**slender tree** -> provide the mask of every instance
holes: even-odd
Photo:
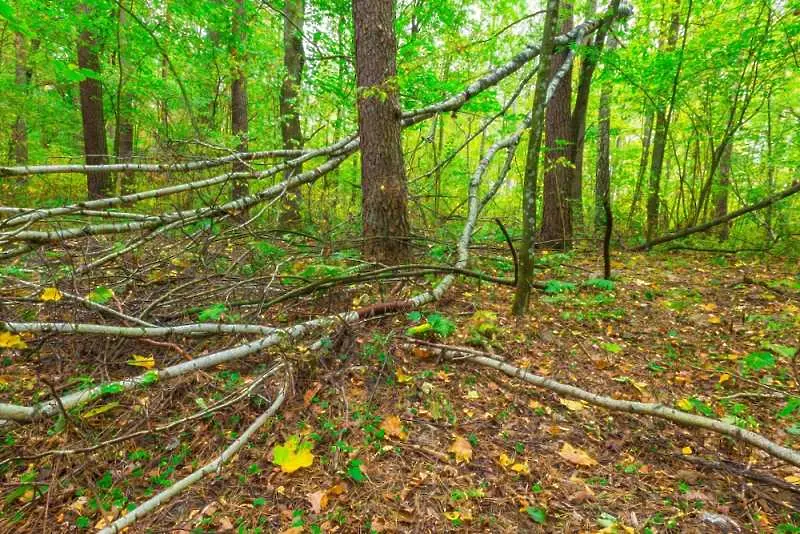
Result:
[[[245,52],[247,35],[246,14],[246,0],[234,0],[234,8],[232,20],[232,43],[230,51],[232,67],[231,98],[231,133],[238,138],[237,150],[242,153],[248,150],[248,108],[247,81],[245,65],[247,60]],[[248,192],[248,184],[246,180],[234,180],[232,192],[232,198],[236,199],[246,196]],[[246,171],[246,165],[240,161],[236,161],[232,167],[233,172]]]
[[[540,63],[535,87],[532,108],[532,119],[527,150],[523,189],[522,212],[523,229],[518,280],[512,307],[513,314],[519,318],[527,313],[531,292],[531,285],[534,269],[536,208],[537,185],[539,169],[539,158],[544,127],[545,104],[547,88],[550,77],[550,67],[555,29],[557,23],[559,7],[559,0],[548,0],[544,23],[544,29],[540,53]]]
[[[108,156],[103,101],[103,88],[99,79],[100,67],[97,38],[93,30],[90,26],[90,20],[94,13],[88,4],[84,3],[79,5],[78,9],[81,16],[83,26],[78,39],[78,66],[92,73],[79,82],[79,86],[85,160],[87,165],[99,165],[108,163]],[[87,191],[90,199],[103,198],[113,193],[114,186],[111,174],[105,171],[87,173]]]
[[[29,51],[30,44],[27,38],[20,32],[15,32],[14,37],[15,65],[15,84],[22,102],[27,96],[32,78],[32,69],[29,62]],[[24,110],[26,106],[20,105],[17,109],[17,113],[12,127],[11,138],[11,151],[14,163],[18,165],[26,165],[29,157],[27,123]]]
[[[127,163],[132,162],[134,145],[133,106],[133,97],[127,86],[128,66],[127,54],[129,53],[127,36],[128,28],[128,13],[123,9],[119,7],[118,12],[117,41],[117,55],[118,77],[116,101],[115,151],[116,162]],[[122,173],[120,184],[122,194],[134,193],[134,175],[130,170]]]
[[[728,213],[728,202],[731,172],[731,162],[734,143],[730,142],[726,144],[718,169],[719,182],[715,202],[715,218],[724,218]],[[728,239],[730,231],[730,225],[727,221],[719,225],[718,234],[719,240],[724,241]]]
[[[305,0],[285,0],[283,16],[283,60],[285,71],[280,96],[281,131],[284,149],[302,149],[304,143],[301,124],[299,100],[305,57],[302,40],[305,16]],[[301,220],[300,206],[301,202],[301,193],[299,187],[287,192],[284,201],[281,222],[285,224],[292,224]],[[285,178],[302,173],[302,164],[286,169]]]
[[[397,45],[394,29],[394,0],[354,0],[352,4],[355,23],[356,74],[358,97],[358,119],[361,148],[362,215],[363,252],[365,256],[387,264],[399,263],[407,258],[409,250],[409,227],[407,211],[407,186],[401,142],[400,113],[397,91],[396,53]]]
[[[610,165],[610,123],[612,87],[610,81],[602,84],[599,104],[598,119],[598,127],[599,133],[598,138],[594,200],[594,221],[595,229],[598,230],[606,225],[606,212],[605,203],[610,197],[610,180],[611,176]]]

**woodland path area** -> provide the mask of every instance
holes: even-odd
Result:
[[[479,0],[214,0],[0,1],[0,146],[9,146],[0,160],[0,532],[320,533],[325,532],[779,532],[800,533],[800,47],[800,3],[697,0],[490,2]]]

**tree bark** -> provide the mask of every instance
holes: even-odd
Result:
[[[719,189],[716,196],[715,203],[715,218],[722,218],[726,216],[728,212],[728,200],[730,183],[731,169],[732,149],[733,143],[729,141],[726,145],[720,161],[718,170],[719,182]],[[720,225],[718,236],[720,241],[726,241],[729,236],[730,226],[727,220]]]
[[[668,136],[668,132],[680,70],[680,64],[673,79],[671,100],[657,110],[655,132],[653,142],[653,149],[648,186],[646,237],[648,241],[656,234],[659,226],[659,218],[661,178]],[[672,15],[666,46],[667,51],[673,49],[677,41],[680,23],[679,14],[680,0],[676,0],[677,5]]]
[[[572,233],[572,220],[570,204],[570,189],[574,174],[570,157],[573,153],[575,140],[571,126],[572,67],[570,67],[555,90],[546,110],[545,143],[546,147],[545,158],[545,168],[543,186],[543,210],[540,240],[545,248],[566,249],[571,245]],[[554,51],[549,70],[550,77],[554,76],[567,59],[569,48]],[[562,32],[569,31],[573,27],[572,4],[566,4],[561,27]]]
[[[85,160],[87,165],[102,165],[108,162],[108,155],[103,104],[103,89],[99,79],[100,67],[97,39],[93,31],[87,27],[83,27],[78,40],[78,67],[90,70],[95,74],[82,80],[79,84],[81,115],[82,119]],[[106,198],[113,193],[114,186],[111,174],[105,171],[87,173],[87,191],[90,199]],[[94,13],[87,4],[79,4],[79,13],[88,20]]]
[[[115,130],[115,155],[117,163],[129,163],[133,162],[134,129],[132,121],[133,113],[133,98],[130,92],[125,87],[126,80],[127,60],[127,12],[120,8],[118,12],[118,46],[117,55],[119,75],[117,94],[116,125]],[[132,170],[127,170],[122,172],[120,181],[121,195],[135,193],[135,178]]]
[[[284,66],[286,70],[281,88],[280,99],[281,130],[284,149],[302,149],[304,143],[300,119],[299,100],[305,57],[302,42],[302,34],[304,26],[304,16],[305,0],[286,0],[284,7],[283,20]],[[300,207],[302,202],[300,187],[286,193],[283,203],[283,208],[280,221],[282,225],[290,225],[298,223],[301,219]],[[302,173],[302,164],[286,169],[284,179]]]
[[[569,200],[573,225],[576,229],[583,226],[583,204],[582,200],[583,180],[583,165],[585,126],[593,74],[596,69],[599,57],[603,50],[610,24],[601,27],[594,37],[592,49],[582,58],[578,85],[571,120],[571,138],[575,141],[571,148],[572,152],[570,160],[574,166],[572,170],[573,175],[569,186]],[[618,9],[620,0],[612,0],[608,10],[614,12]],[[595,16],[596,6],[591,6],[590,16]]]
[[[230,52],[232,65],[231,102],[231,130],[233,135],[238,138],[237,152],[246,152],[248,148],[248,109],[247,82],[245,64],[247,59],[245,54],[246,40],[246,9],[245,0],[234,0],[234,11],[232,21],[232,31],[233,41]],[[247,196],[249,191],[247,180],[234,180],[231,197],[235,200]],[[232,166],[232,172],[240,172],[248,170],[246,164],[240,161],[235,161]]]
[[[611,84],[607,82],[602,85],[599,105],[598,120],[599,135],[598,140],[594,202],[594,225],[596,231],[607,224],[605,204],[610,194],[610,116]]]
[[[651,112],[647,112],[644,118],[642,145],[642,149],[637,177],[633,195],[628,216],[627,225],[630,228],[634,215],[636,214],[641,195],[644,180],[647,174],[649,158],[650,146],[653,130],[653,123],[654,117]]]
[[[527,150],[523,189],[522,219],[523,227],[519,273],[512,309],[513,314],[520,318],[527,313],[530,297],[534,267],[537,182],[539,169],[539,158],[544,127],[545,103],[547,89],[550,77],[554,35],[558,17],[559,0],[548,0],[545,17],[539,67],[532,105],[531,126]]]
[[[15,32],[14,36],[15,56],[15,83],[20,99],[17,109],[17,114],[11,131],[11,151],[15,165],[27,165],[29,157],[28,145],[27,124],[24,112],[25,107],[23,103],[27,96],[32,78],[32,70],[29,64],[29,44],[22,32]]]
[[[409,254],[409,227],[407,209],[407,186],[401,142],[400,111],[397,92],[396,73],[396,40],[393,23],[394,17],[394,0],[353,0],[355,30],[356,72],[358,95],[358,116],[361,151],[363,253],[368,258],[389,264],[404,262]]]

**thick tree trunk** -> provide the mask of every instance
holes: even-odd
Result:
[[[599,135],[598,140],[594,202],[594,224],[596,232],[606,225],[606,211],[605,206],[610,194],[610,115],[611,83],[604,83],[601,90],[598,118]]]
[[[728,201],[731,171],[732,147],[733,143],[729,141],[726,145],[720,161],[718,170],[719,182],[719,189],[716,196],[715,203],[715,218],[722,218],[726,216],[728,212]],[[725,222],[720,225],[718,234],[720,241],[728,240],[730,227],[729,222]]]
[[[647,241],[651,240],[657,232],[659,225],[661,178],[668,136],[669,121],[670,122],[680,67],[676,71],[672,86],[672,99],[656,112],[656,122],[648,187],[646,234]],[[667,39],[666,49],[673,49],[677,41],[680,22],[678,9],[681,1],[676,0],[678,5],[673,13]]]
[[[409,227],[407,211],[407,186],[401,142],[400,113],[396,82],[396,39],[393,26],[394,12],[394,0],[353,0],[355,30],[356,72],[358,91],[358,114],[361,154],[363,252],[366,257],[388,264],[400,263],[407,259],[409,251]]]
[[[26,98],[32,77],[32,72],[29,62],[29,44],[23,33],[17,32],[14,35],[15,57],[15,85],[22,102]],[[23,110],[24,106],[18,104],[16,117],[12,127],[11,138],[11,151],[15,165],[27,165],[29,156],[28,147],[27,122]]]
[[[304,0],[286,0],[284,7],[283,19],[284,66],[286,70],[281,89],[280,100],[281,130],[284,149],[302,149],[304,142],[301,128],[299,98],[305,57],[302,42],[302,34],[304,26]],[[287,192],[283,202],[283,208],[281,216],[281,224],[286,225],[295,224],[301,220],[300,206],[302,201],[300,188],[296,188],[291,191]],[[286,170],[284,179],[302,173],[302,164]]]
[[[523,226],[519,273],[512,309],[513,314],[519,318],[527,314],[531,291],[531,285],[534,271],[537,182],[539,169],[539,158],[543,136],[546,92],[550,77],[554,35],[558,18],[559,0],[548,0],[545,17],[538,75],[534,92],[531,126],[527,150],[523,189],[522,214]]]
[[[572,153],[570,159],[574,167],[569,189],[569,197],[573,226],[577,228],[583,227],[583,204],[582,200],[583,180],[583,165],[585,126],[593,74],[596,68],[598,59],[604,48],[609,26],[607,25],[600,28],[595,35],[593,43],[593,50],[582,59],[576,97],[571,119],[571,138],[575,141],[571,147]],[[620,0],[613,0],[608,9],[614,11],[618,9]],[[590,16],[595,16],[596,6],[592,5]]]
[[[87,165],[100,165],[108,163],[108,155],[103,104],[103,92],[100,80],[91,77],[87,77],[79,83],[80,101],[83,130],[85,161]],[[85,27],[81,32],[78,41],[78,66],[82,69],[88,69],[99,75],[100,71],[100,64],[97,49],[97,41],[93,32]],[[87,173],[87,191],[90,199],[104,198],[113,193],[114,186],[111,174],[106,171]],[[92,13],[87,4],[81,4],[78,9],[88,19]]]
[[[119,74],[117,93],[117,102],[115,136],[115,155],[117,163],[131,163],[133,159],[134,129],[132,122],[133,112],[133,100],[132,96],[125,86],[127,65],[127,12],[123,9],[118,9],[118,47],[117,54]],[[120,186],[122,195],[135,193],[135,179],[133,171],[124,171],[121,175]]]
[[[543,192],[543,210],[540,240],[546,248],[565,249],[571,245],[572,233],[572,219],[570,205],[570,188],[574,174],[570,157],[573,152],[575,140],[571,126],[572,67],[570,67],[557,87],[546,109],[545,143],[546,147]],[[549,71],[551,79],[567,59],[569,49],[565,48],[553,54]],[[572,7],[568,3],[563,17],[561,31],[566,32],[572,28]]]
[[[238,138],[237,151],[244,152],[248,150],[248,109],[247,82],[245,64],[247,59],[244,52],[246,40],[246,11],[245,0],[234,0],[234,10],[232,22],[232,30],[233,42],[230,50],[232,67],[231,100],[231,133]],[[235,180],[232,189],[232,198],[236,199],[247,196],[249,189],[247,180]],[[238,172],[246,171],[247,167],[243,162],[237,161],[232,166],[232,172]]]

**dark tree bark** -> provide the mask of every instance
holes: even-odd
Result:
[[[21,98],[25,99],[29,90],[32,77],[32,70],[29,64],[29,44],[23,33],[17,32],[14,34],[15,56],[15,84]],[[11,137],[11,151],[15,165],[27,165],[29,156],[28,147],[27,122],[23,111],[24,107],[20,105],[12,128]]]
[[[93,77],[87,77],[79,83],[80,101],[83,131],[85,161],[87,165],[100,165],[108,163],[102,86],[99,80]],[[99,75],[100,71],[97,38],[91,29],[84,27],[81,32],[78,41],[78,64],[81,69],[88,69]],[[104,198],[113,193],[114,188],[113,179],[110,173],[106,171],[87,173],[87,191],[90,199]],[[93,14],[87,4],[80,4],[79,11],[88,20]]]
[[[409,227],[407,209],[407,186],[401,142],[400,113],[396,83],[396,39],[393,26],[394,12],[394,0],[353,0],[355,30],[356,72],[358,92],[358,116],[361,152],[363,252],[366,257],[388,264],[396,264],[406,260],[409,252]]]
[[[543,204],[542,225],[540,237],[543,246],[556,249],[565,249],[570,246],[572,237],[572,217],[569,203],[571,183],[574,175],[570,158],[573,153],[575,141],[571,125],[572,68],[570,67],[556,89],[546,109],[545,143],[546,147],[543,189]],[[568,47],[554,52],[549,71],[551,79],[566,60],[569,52]],[[572,6],[567,4],[562,20],[561,33],[569,31],[573,27]]]
[[[125,87],[127,72],[127,22],[128,16],[124,9],[118,9],[118,46],[117,55],[119,75],[117,93],[116,125],[115,130],[115,153],[116,161],[120,163],[129,163],[133,161],[134,136],[134,127],[132,122],[133,114],[133,98],[130,92]],[[129,194],[135,192],[135,179],[133,171],[126,171],[121,174],[120,186],[122,194]]]
[[[598,118],[599,135],[598,140],[594,202],[594,223],[596,231],[606,225],[605,204],[610,194],[610,115],[611,83],[604,83],[601,90]]]
[[[283,18],[284,66],[286,70],[281,88],[280,99],[281,130],[284,149],[302,149],[304,143],[301,126],[301,119],[298,100],[299,98],[305,59],[302,41],[302,34],[304,26],[304,12],[305,4],[304,0],[285,0]],[[280,224],[287,225],[295,224],[301,220],[301,213],[300,208],[302,201],[300,187],[287,192],[284,200]],[[286,170],[284,179],[302,173],[302,164]]]
[[[238,138],[237,151],[244,152],[248,150],[248,110],[247,81],[245,68],[246,58],[244,51],[246,40],[246,11],[245,0],[234,0],[234,10],[232,22],[232,30],[233,42],[230,53],[233,67],[231,89],[231,133]],[[249,190],[247,180],[235,180],[232,189],[232,198],[237,199],[246,196]],[[232,166],[233,172],[247,171],[247,166],[242,162],[235,162]]]
[[[715,219],[724,218],[728,212],[728,199],[731,171],[732,147],[733,143],[729,141],[726,145],[718,167],[719,185],[715,201]],[[723,241],[727,240],[729,236],[730,226],[728,222],[723,222],[720,226],[718,230],[719,241]]]
[[[672,96],[667,104],[659,108],[656,113],[656,122],[648,187],[646,234],[647,242],[656,234],[659,224],[661,178],[668,136],[669,125],[674,107],[675,98],[680,71],[680,63],[678,64],[672,86]],[[673,13],[667,39],[666,48],[672,50],[677,42],[680,23],[679,14],[680,0],[676,0],[676,6]]]
[[[531,126],[527,150],[525,171],[524,175],[522,215],[523,226],[519,273],[512,309],[512,313],[519,318],[527,314],[531,291],[531,286],[534,270],[535,244],[536,202],[540,152],[544,127],[545,103],[547,88],[550,78],[550,63],[552,59],[553,43],[559,8],[559,0],[548,0],[544,23],[544,30],[541,47],[539,70],[533,97]]]
[[[593,75],[606,41],[609,25],[605,25],[598,30],[594,38],[592,48],[582,59],[578,84],[571,120],[571,139],[575,140],[571,147],[570,160],[574,166],[573,173],[569,188],[569,200],[573,225],[577,229],[583,225],[583,204],[582,200],[583,180],[583,161],[586,118]],[[612,11],[618,9],[620,0],[613,0],[608,8]],[[597,6],[592,6],[590,15],[594,15]]]

